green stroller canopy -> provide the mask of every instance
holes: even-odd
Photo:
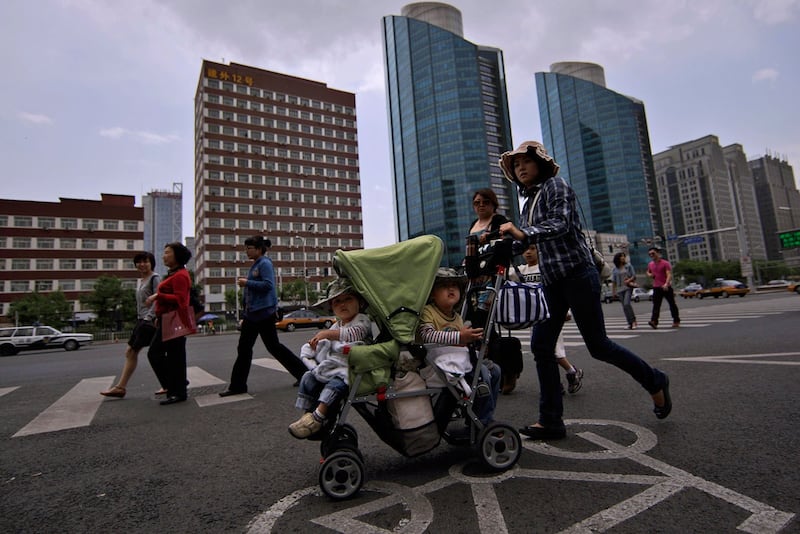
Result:
[[[428,299],[443,252],[443,244],[439,236],[425,235],[396,244],[379,248],[348,251],[338,250],[335,254],[333,265],[338,273],[349,278],[353,286],[368,303],[374,319],[382,328],[386,328],[394,339],[403,344],[411,343],[414,339],[420,314]]]

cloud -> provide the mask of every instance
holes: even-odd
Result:
[[[125,137],[129,137],[146,144],[168,144],[179,140],[178,136],[174,134],[164,135],[152,132],[142,131],[135,131],[120,127],[111,127],[113,128],[100,129],[99,136],[114,139],[119,139]]]
[[[22,120],[29,123],[36,124],[52,124],[53,120],[49,116],[41,114],[37,114],[25,112],[19,112],[18,117]]]
[[[764,68],[757,71],[753,74],[752,79],[753,83],[768,81],[774,83],[779,76],[779,72],[775,69],[771,68]]]
[[[759,21],[767,24],[774,25],[786,22],[790,22],[794,17],[796,12],[800,11],[800,0],[751,0],[754,17]]]

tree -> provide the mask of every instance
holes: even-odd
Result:
[[[42,324],[60,328],[64,325],[71,312],[71,307],[62,291],[59,290],[47,293],[36,292],[26,295],[10,304],[9,316],[18,318],[21,324],[32,324],[37,321]]]
[[[243,289],[237,287],[237,290],[231,289],[227,289],[225,292],[225,296],[226,310],[231,311],[235,313],[237,306],[237,302],[240,309],[243,307]]]
[[[122,288],[121,280],[115,277],[103,275],[97,279],[93,292],[80,297],[81,303],[96,313],[98,326],[102,328],[112,328],[117,320],[127,321],[134,320],[137,312],[136,307],[135,290]]]

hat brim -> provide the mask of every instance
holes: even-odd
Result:
[[[560,167],[548,153],[542,144],[534,141],[526,141],[513,151],[508,151],[502,154],[499,161],[499,165],[505,177],[508,181],[523,187],[525,186],[518,179],[513,170],[513,162],[515,156],[525,154],[529,155],[536,160],[541,172],[548,178],[557,175]]]

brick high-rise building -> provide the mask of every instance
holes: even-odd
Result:
[[[363,233],[355,102],[355,94],[329,88],[326,84],[234,63],[226,64],[203,61],[195,99],[195,168],[196,274],[205,296],[208,311],[226,311],[225,291],[234,288],[236,276],[245,276],[250,264],[242,244],[247,237],[260,234],[270,239],[273,247],[267,252],[276,269],[278,285],[306,276],[312,290],[321,291],[334,275],[330,263],[336,249],[363,248]]]
[[[48,292],[60,289],[73,304],[74,311],[81,311],[79,297],[93,290],[96,279],[103,274],[122,279],[124,287],[135,289],[138,275],[133,263],[133,256],[143,248],[143,208],[134,206],[136,197],[103,193],[100,201],[93,200],[60,198],[59,202],[48,202],[0,199],[0,308],[0,315],[7,315],[11,302],[32,291]]]

